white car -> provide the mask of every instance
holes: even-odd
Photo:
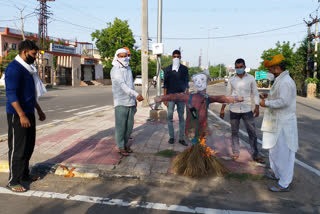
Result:
[[[227,76],[224,78],[225,86],[229,85],[228,84],[229,76],[228,78]]]
[[[3,74],[0,80],[0,86],[4,86],[5,88],[5,75]]]
[[[134,85],[142,85],[142,76],[141,75],[137,75],[134,81]]]

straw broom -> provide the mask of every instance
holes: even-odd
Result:
[[[172,168],[177,174],[186,176],[194,178],[198,178],[211,175],[214,176],[223,176],[229,173],[229,171],[217,158],[214,151],[209,148],[205,143],[205,138],[202,138],[199,143],[194,144],[189,148],[185,150],[181,153],[177,155],[172,164]]]

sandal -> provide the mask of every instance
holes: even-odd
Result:
[[[265,162],[261,157],[257,156],[258,157],[253,158],[254,161],[261,164],[264,164]]]
[[[234,154],[231,156],[232,160],[236,161],[234,160],[236,160],[240,157],[239,156],[238,154]]]
[[[119,153],[123,156],[128,156],[129,155],[125,149],[121,149],[117,152]]]
[[[126,152],[129,153],[133,153],[133,150],[129,147],[125,147]]]
[[[27,190],[26,188],[19,184],[11,186],[9,184],[5,187],[8,189],[12,191],[12,192],[21,193],[26,192]]]

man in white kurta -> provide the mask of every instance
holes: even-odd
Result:
[[[298,149],[298,137],[296,113],[296,87],[295,83],[285,68],[285,63],[283,55],[276,55],[265,60],[265,67],[268,67],[270,73],[274,75],[275,81],[268,95],[263,93],[260,105],[266,108],[261,130],[263,131],[263,149],[269,149],[269,156],[270,166],[273,172],[273,173],[267,175],[270,179],[278,180],[278,184],[268,189],[274,192],[285,192],[289,191],[289,186],[293,179],[295,155]]]

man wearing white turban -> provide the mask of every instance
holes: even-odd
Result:
[[[126,49],[121,48],[116,51],[114,58],[112,63],[113,67],[111,71],[112,88],[115,110],[115,124],[116,132],[115,136],[117,145],[120,153],[124,156],[128,156],[132,151],[128,145],[128,141],[133,128],[134,122],[134,116],[136,112],[136,100],[140,102],[144,99],[139,93],[135,91],[132,74],[131,68],[129,66],[129,62],[128,53]]]

